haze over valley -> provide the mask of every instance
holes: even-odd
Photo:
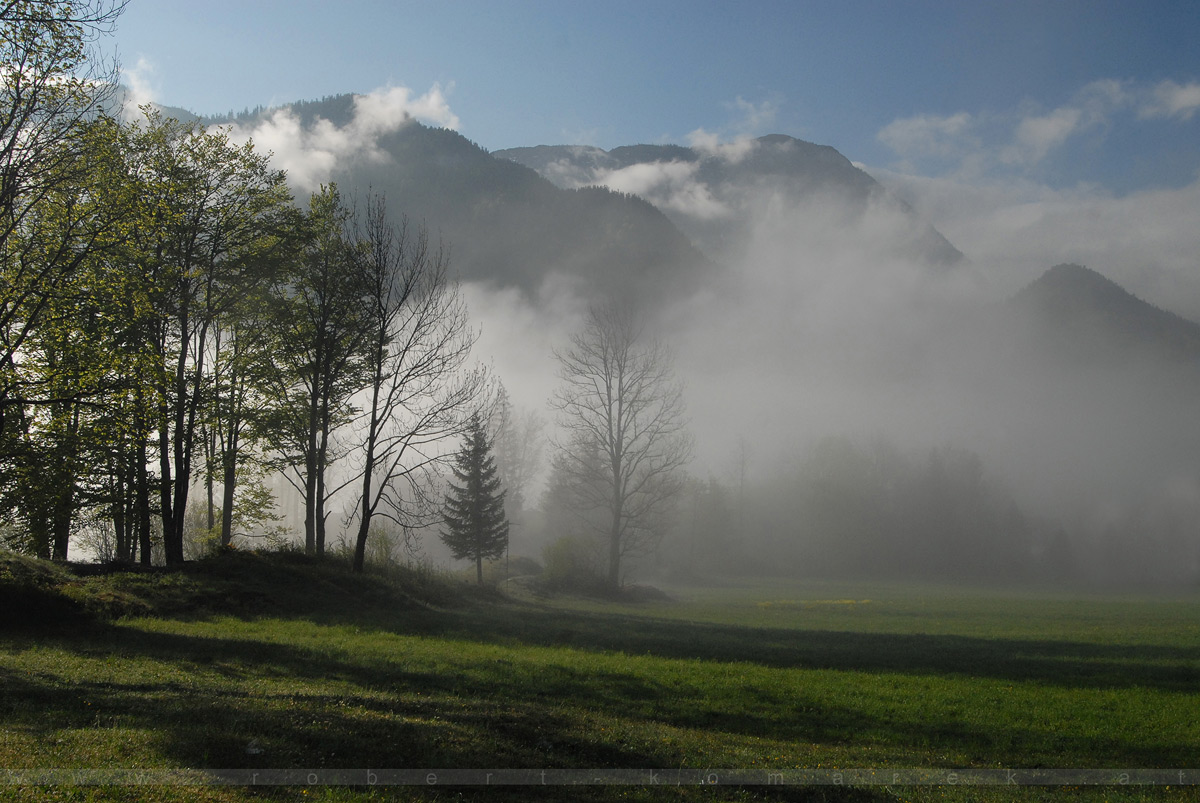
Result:
[[[661,99],[636,115],[598,99],[614,128],[555,131],[501,115],[476,93],[440,77],[422,85],[382,78],[371,91],[318,93],[237,107],[261,76],[253,71],[201,108],[171,94],[155,61],[138,50],[110,74],[78,80],[71,97],[101,146],[48,131],[88,153],[96,236],[76,249],[118,278],[89,278],[50,259],[99,310],[127,302],[131,332],[61,334],[67,342],[140,357],[111,376],[84,378],[77,395],[40,396],[64,356],[41,319],[58,289],[14,295],[7,339],[21,466],[47,451],[110,448],[76,434],[115,425],[126,385],[161,402],[111,460],[133,472],[43,482],[31,468],[11,475],[12,542],[64,556],[68,532],[134,555],[130,526],[152,545],[154,520],[170,533],[167,563],[222,518],[220,540],[303,537],[307,551],[353,542],[360,569],[376,512],[383,557],[448,565],[437,512],[450,458],[475,416],[493,431],[513,529],[508,552],[538,563],[557,550],[620,585],[638,578],[777,572],[799,576],[933,577],[1173,587],[1200,579],[1200,423],[1192,413],[1200,371],[1200,157],[1189,134],[1200,119],[1200,83],[1173,51],[1161,50],[1162,71],[1141,73],[1093,54],[1076,76],[1014,72],[1006,85],[962,60],[963,84],[993,89],[989,103],[953,91],[942,74],[897,81],[885,28],[874,17],[855,31],[894,97],[847,73],[800,85],[788,71],[762,71],[769,52],[817,70],[811,51],[782,50],[754,14],[730,26],[745,63],[678,42],[681,58],[754,74],[821,104],[819,114],[771,91],[698,103],[693,85],[647,79],[669,73],[598,56],[616,83]],[[632,348],[652,386],[658,425],[598,424],[588,416],[622,412],[624,380],[602,392],[579,376],[626,362],[589,359],[611,340]],[[134,7],[78,29],[79,47],[99,45],[111,31],[145,49],[178,36],[172,27],[146,28],[162,10]],[[43,484],[70,488],[41,515],[18,501]],[[652,432],[641,461],[624,461],[620,433]],[[1081,45],[1065,36],[1061,52],[1018,39],[1005,46],[1058,60]],[[32,223],[17,226],[26,260],[46,238]],[[529,85],[558,86],[563,75],[513,66]],[[644,504],[600,498],[602,485],[637,488]],[[29,221],[52,221],[49,202],[27,194]],[[591,65],[560,53],[560,68],[585,83]],[[668,85],[690,101],[693,114],[667,113]],[[595,453],[608,449],[613,476],[601,483]],[[863,109],[831,92],[836,85],[872,100]],[[459,21],[466,40],[487,41],[476,20]],[[174,175],[207,176],[189,197]],[[1038,19],[1050,31],[1068,24],[1056,10]],[[601,26],[593,36],[616,46],[624,34]],[[378,317],[377,346],[366,348],[369,315]],[[623,465],[641,465],[639,479],[619,478]],[[414,385],[403,366],[433,373]],[[126,302],[101,299],[127,285]]]
[[[1026,798],[1127,803],[1198,787],[1200,669],[1200,44],[1195,1],[839,0],[378,3],[361,0],[10,0],[0,5],[0,783],[13,799],[634,800],[1006,801]]]
[[[972,461],[988,494],[1003,499],[1008,525],[980,540],[1022,554],[1004,564],[989,547],[962,559],[981,575],[990,564],[1009,579],[1061,574],[1107,583],[1191,582],[1200,554],[1188,522],[1200,511],[1199,430],[1192,410],[1199,360],[1197,273],[1188,259],[1191,228],[1171,225],[1170,196],[1188,200],[1195,187],[1126,197],[1028,201],[1016,190],[976,199],[976,219],[959,209],[936,218],[948,182],[920,184],[883,169],[883,183],[834,148],[779,134],[721,140],[696,136],[692,145],[633,145],[611,149],[549,144],[489,152],[440,124],[457,122],[440,94],[391,89],[366,95],[344,95],[205,121],[272,152],[300,198],[326,181],[351,194],[384,193],[391,208],[429,226],[447,245],[480,334],[475,353],[491,366],[518,408],[543,414],[556,382],[553,353],[577,330],[588,306],[610,298],[636,307],[675,355],[697,449],[689,474],[729,490],[738,476],[741,534],[719,538],[721,550],[773,555],[781,543],[802,542],[788,572],[888,573],[832,556],[890,540],[902,523],[818,522],[824,500],[793,510],[805,472],[866,472],[837,479],[844,506],[879,508],[871,483],[912,484],[947,450]],[[1078,230],[1082,219],[1110,221],[1111,253]],[[514,534],[513,548],[536,557],[550,533]],[[989,219],[1013,234],[1002,242],[980,228]],[[1139,224],[1156,209],[1166,217],[1161,227]],[[662,572],[672,561],[661,556],[641,571]],[[964,232],[962,248],[939,228]],[[1067,566],[1044,566],[1047,553]]]

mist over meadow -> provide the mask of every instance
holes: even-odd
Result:
[[[855,164],[833,149],[782,136],[723,140],[698,130],[686,146],[520,148],[489,155],[446,129],[427,129],[412,118],[451,128],[458,123],[437,87],[423,96],[397,89],[244,115],[231,121],[233,133],[271,151],[299,196],[327,181],[386,190],[392,207],[422,219],[444,238],[480,336],[475,353],[499,377],[516,408],[543,416],[553,437],[553,417],[545,406],[556,385],[554,349],[563,347],[593,304],[612,297],[639,310],[650,334],[669,346],[683,382],[696,454],[660,548],[630,567],[630,578],[722,571],[1083,582],[1098,586],[1190,584],[1197,575],[1200,546],[1190,524],[1200,512],[1199,431],[1191,405],[1198,389],[1195,320],[1200,302],[1194,259],[1200,235],[1186,221],[1197,200],[1198,185],[1113,196],[1099,190],[1058,191],[1026,181],[971,182],[954,176],[933,180]],[[540,494],[551,470],[545,459],[511,549],[534,558],[564,534],[547,525]],[[537,195],[553,195],[566,210],[552,228],[576,234],[560,247],[543,218]],[[1183,317],[1162,324],[1163,309]]]

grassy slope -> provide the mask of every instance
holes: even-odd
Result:
[[[0,588],[9,588],[8,608],[30,593],[56,613],[59,628],[9,633],[0,644],[0,767],[665,767],[1192,767],[1200,750],[1200,638],[1193,600],[1087,600],[945,589],[782,584],[676,591],[679,603],[625,606],[574,600],[543,604],[472,593],[420,576],[356,577],[333,565],[298,558],[240,555],[194,566],[185,574],[140,574],[74,579],[37,563],[0,561]],[[1012,799],[1012,790],[930,788],[773,790],[754,787],[722,794],[737,799],[795,799],[797,792],[839,800]],[[241,799],[252,792],[236,788],[146,789],[38,789],[63,798]],[[1165,790],[1031,790],[1021,791],[1022,800],[1067,795],[1089,799],[1163,799]],[[581,791],[586,798],[675,799],[687,791],[592,787]],[[361,789],[313,789],[307,798],[356,799]],[[392,791],[401,799],[418,799],[433,792],[407,788]],[[270,795],[287,799],[298,790],[276,789]],[[540,790],[510,790],[515,801]]]

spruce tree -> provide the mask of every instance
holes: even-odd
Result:
[[[478,415],[472,417],[463,448],[456,455],[452,469],[455,481],[450,483],[450,492],[446,495],[442,518],[446,528],[440,535],[456,559],[470,558],[476,562],[477,580],[482,585],[482,563],[485,558],[497,558],[505,553],[508,542],[509,525],[504,512],[504,494],[491,450],[491,444]]]

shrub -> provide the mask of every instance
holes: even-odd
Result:
[[[598,571],[596,558],[593,548],[579,537],[564,536],[557,539],[545,547],[542,554],[544,567],[540,577],[540,583],[546,590],[570,590],[588,593],[604,588],[604,579]]]

